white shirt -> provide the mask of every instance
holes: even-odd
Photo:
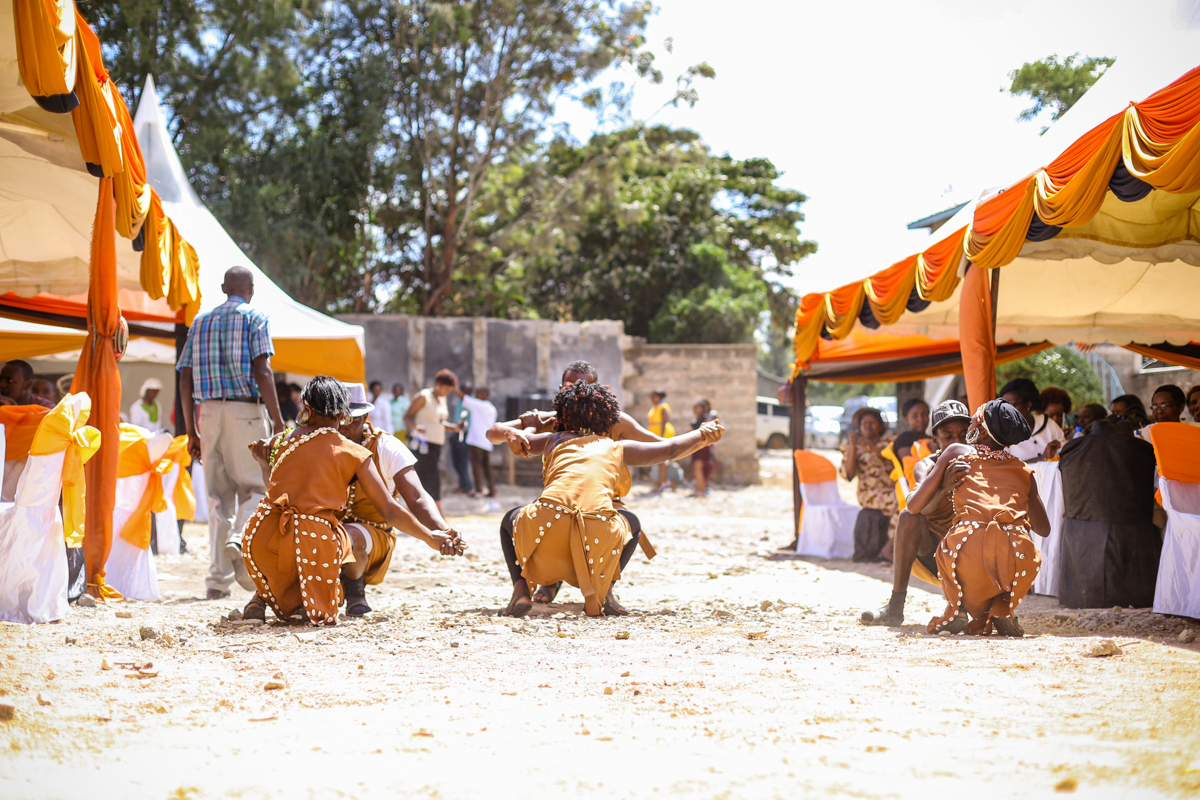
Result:
[[[470,395],[464,395],[460,403],[470,412],[470,424],[468,428],[466,440],[468,445],[488,451],[493,451],[493,444],[485,438],[488,430],[497,421],[498,413],[494,405],[489,401],[481,400]]]
[[[159,409],[159,422],[152,422],[148,413],[143,407],[142,402],[139,398],[129,409],[129,415],[130,423],[153,432],[164,428],[161,407]]]
[[[374,402],[374,409],[369,413],[368,418],[373,427],[386,432],[390,434],[394,433],[393,422],[391,416],[391,410],[388,401],[382,396]]]
[[[1035,433],[1027,440],[1007,448],[1012,455],[1027,462],[1041,457],[1050,441],[1056,440],[1062,443],[1066,441],[1065,436],[1061,428],[1055,421],[1035,412],[1033,416],[1035,421],[1031,427]]]
[[[418,462],[415,456],[399,439],[390,434],[382,434],[378,440],[376,450],[378,454],[378,464],[388,493],[394,495],[396,490],[395,475],[405,468],[413,466]]]

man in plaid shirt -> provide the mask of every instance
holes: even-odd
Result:
[[[254,589],[240,554],[241,534],[246,522],[266,492],[260,468],[249,451],[249,444],[284,429],[270,363],[273,348],[267,315],[248,306],[254,292],[252,272],[243,267],[232,267],[226,272],[222,289],[227,296],[226,303],[195,317],[176,367],[180,374],[180,395],[191,456],[203,464],[207,494],[210,543],[210,569],[206,580],[208,600],[228,597],[234,577],[245,589]],[[198,416],[194,404],[200,403]]]

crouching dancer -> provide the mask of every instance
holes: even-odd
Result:
[[[335,624],[342,597],[340,571],[343,563],[352,560],[350,541],[338,517],[350,484],[356,477],[363,492],[387,522],[446,555],[461,554],[466,546],[455,534],[429,531],[389,495],[368,449],[347,440],[336,429],[349,411],[349,394],[340,382],[328,376],[317,376],[303,389],[299,426],[250,446],[261,466],[268,491],[246,526],[242,557],[258,591],[245,612],[248,618],[262,618],[264,603],[270,606],[278,618],[292,622],[307,621],[317,626]]]
[[[1020,412],[1005,400],[998,399],[982,405],[971,419],[967,445],[953,444],[944,449],[928,477],[910,498],[909,510],[920,514],[940,488],[943,475],[955,462],[967,465],[960,482],[953,490],[954,517],[949,531],[937,548],[936,559],[943,590],[948,602],[945,612],[929,622],[927,631],[980,634],[995,632],[1008,636],[1024,635],[1014,612],[1032,585],[1040,565],[1040,557],[1030,537],[1029,528],[1041,536],[1049,535],[1050,522],[1038,495],[1033,470],[1003,448],[1028,440],[1031,428]]]
[[[375,406],[367,401],[362,383],[346,384],[350,398],[350,411],[338,430],[345,438],[368,449],[390,497],[398,495],[422,525],[458,537],[458,533],[447,524],[433,499],[423,487],[415,469],[418,460],[398,437],[371,426],[366,419]],[[365,596],[365,586],[382,584],[387,573],[396,543],[396,531],[376,508],[356,477],[351,484],[342,513],[342,520],[352,545],[354,560],[343,564],[341,574],[347,616],[360,617],[371,611]]]
[[[533,504],[508,512],[501,525],[501,543],[514,587],[512,598],[502,615],[523,617],[531,610],[530,583],[548,585],[564,580],[581,589],[588,616],[623,614],[612,588],[638,544],[627,519],[614,508],[613,499],[630,484],[628,466],[651,466],[685,456],[720,439],[724,428],[716,420],[703,424],[698,430],[661,442],[614,441],[609,434],[621,415],[618,401],[605,386],[580,381],[564,387],[555,398],[556,433],[520,434],[525,453],[543,456],[544,492]]]
[[[878,609],[862,612],[861,621],[866,624],[896,626],[903,625],[905,603],[910,577],[915,573],[919,579],[939,585],[938,568],[935,558],[935,548],[945,536],[954,516],[952,493],[966,469],[966,464],[959,462],[945,470],[936,493],[918,514],[907,506],[900,512],[895,539],[893,567],[893,589],[888,604]],[[923,484],[936,463],[940,452],[952,444],[965,444],[970,417],[967,407],[956,400],[946,400],[933,410],[933,444],[937,451],[918,462],[913,469],[914,488]],[[915,492],[915,488],[906,495],[906,505]]]

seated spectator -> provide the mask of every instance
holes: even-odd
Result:
[[[893,464],[881,453],[888,443],[885,435],[887,428],[882,415],[878,409],[865,405],[854,413],[848,440],[842,447],[841,475],[848,481],[858,478],[857,497],[862,510],[855,525],[855,561],[877,561],[880,553],[894,535],[899,506],[894,483],[890,477]]]
[[[1091,425],[1097,421],[1104,420],[1108,417],[1108,413],[1104,406],[1099,404],[1094,403],[1083,406],[1079,411],[1076,422],[1076,426],[1083,434],[1087,434]]]
[[[1112,414],[1120,420],[1128,421],[1135,431],[1140,429],[1148,423],[1149,419],[1142,401],[1135,395],[1127,394],[1118,397],[1111,401],[1110,408]]]
[[[1181,422],[1183,412],[1187,406],[1186,396],[1179,386],[1172,384],[1167,384],[1156,389],[1152,397],[1150,410],[1153,423],[1164,422]]]
[[[1009,452],[1026,463],[1054,460],[1065,439],[1062,429],[1054,420],[1042,413],[1041,396],[1033,382],[1025,378],[1018,378],[1010,381],[1002,388],[1000,394],[1003,399],[1016,408],[1029,426],[1031,434],[1028,438],[1009,447]]]
[[[21,360],[10,360],[0,370],[0,405],[38,405],[48,408],[53,408],[55,404],[49,398],[38,395],[33,391],[34,377],[34,371],[28,362]]]
[[[1061,388],[1051,386],[1043,389],[1039,396],[1042,413],[1051,419],[1061,428],[1065,428],[1065,419],[1072,409],[1072,401],[1070,395]]]
[[[1192,386],[1187,395],[1187,403],[1188,411],[1194,423],[1200,423],[1200,385]]]

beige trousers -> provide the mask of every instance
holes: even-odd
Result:
[[[232,531],[240,532],[266,492],[260,467],[250,452],[249,445],[270,435],[271,427],[265,405],[259,404],[209,400],[201,403],[197,429],[201,439],[201,456],[208,499],[210,566],[206,584],[209,589],[228,590],[234,579],[233,565],[224,553]]]

